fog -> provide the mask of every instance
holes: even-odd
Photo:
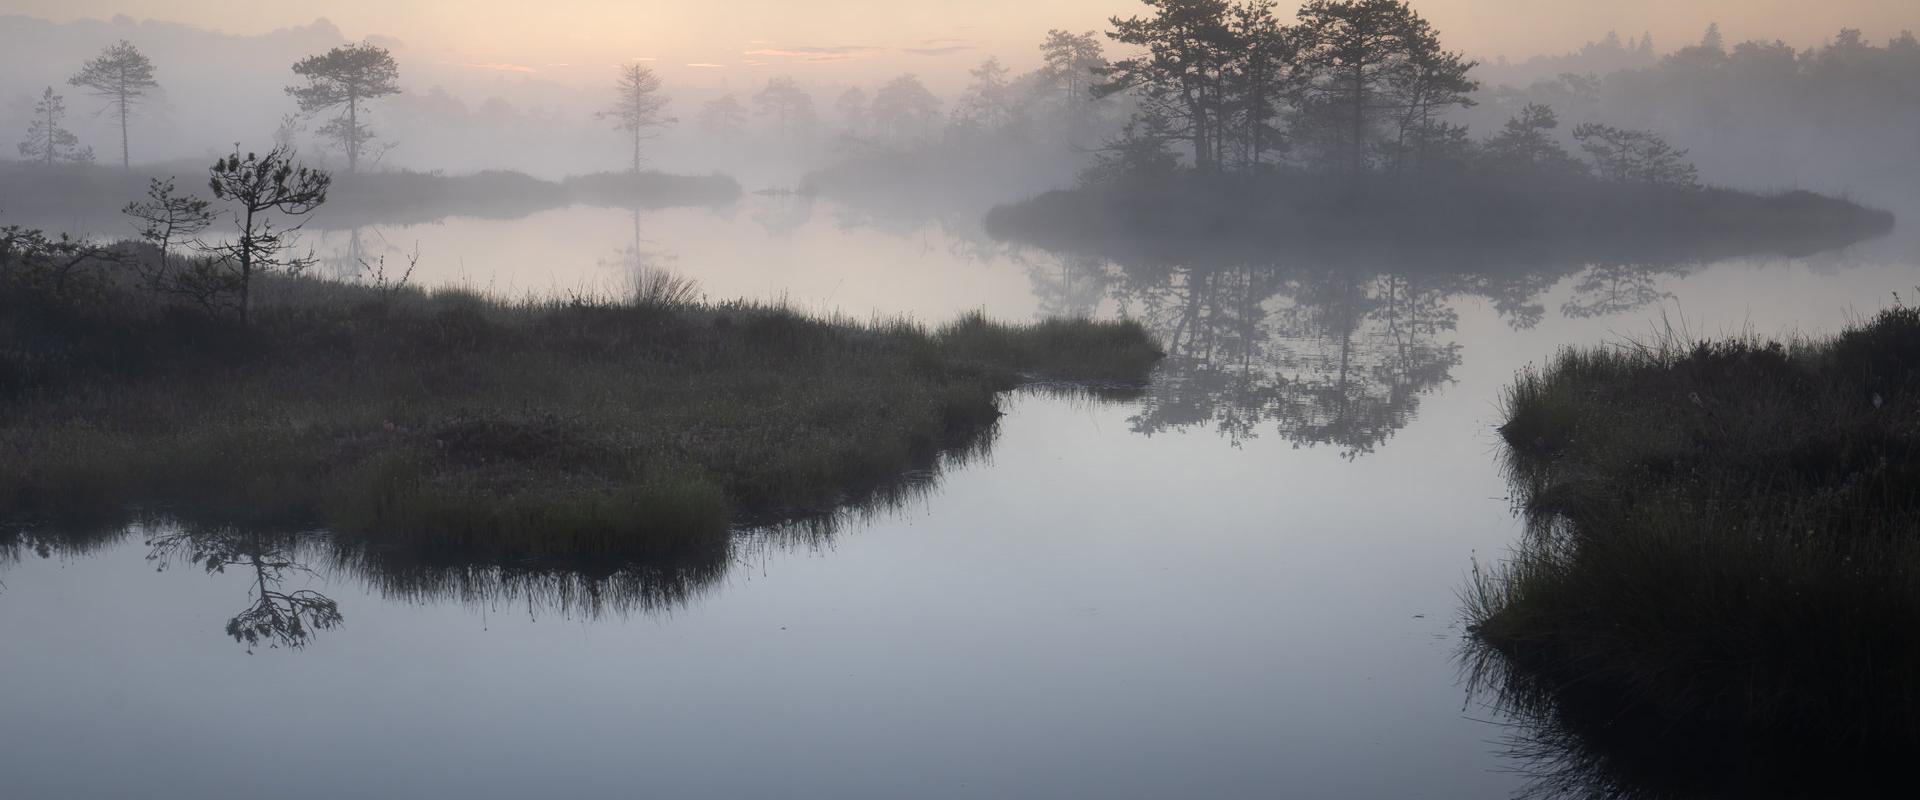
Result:
[[[871,96],[899,75],[912,75],[934,95],[942,125],[900,139],[937,140],[963,110],[974,67],[995,58],[1015,82],[1042,65],[1039,46],[1047,30],[1105,31],[1108,16],[1135,14],[1130,2],[911,4],[709,4],[548,4],[537,15],[521,4],[306,4],[38,2],[10,2],[0,28],[0,131],[23,132],[44,87],[68,96],[72,131],[101,154],[117,149],[118,131],[100,103],[65,84],[79,63],[118,39],[133,42],[154,61],[159,89],[133,120],[135,161],[203,159],[233,146],[263,147],[296,106],[282,89],[295,82],[289,64],[346,43],[366,41],[391,50],[398,65],[400,93],[369,103],[369,122],[382,142],[375,168],[461,172],[508,168],[550,178],[622,167],[622,136],[594,117],[609,104],[617,64],[643,64],[660,75],[675,123],[661,127],[646,147],[650,169],[737,174],[754,187],[794,185],[805,172],[837,162],[862,144],[900,145],[849,123],[835,103],[852,88]],[[1698,86],[1665,65],[1715,22],[1730,53],[1747,41],[1808,55],[1830,48],[1844,29],[1857,30],[1861,44],[1882,48],[1920,21],[1905,2],[1613,4],[1433,1],[1419,5],[1451,47],[1478,61],[1479,105],[1458,114],[1479,135],[1489,135],[1522,101],[1548,101],[1571,124],[1592,119],[1656,130],[1692,152],[1708,182],[1759,188],[1804,187],[1902,204],[1911,185],[1916,116],[1912,59],[1873,66],[1873,75],[1826,72],[1792,87],[1770,79],[1763,51],[1715,104],[1697,103]],[[1053,170],[1005,169],[1024,178],[989,193],[1004,200],[1069,182],[1087,150],[1099,147],[1127,117],[1125,109],[1034,157],[1057,165]],[[798,133],[778,130],[752,99],[774,78],[788,78],[811,99],[815,122]],[[729,94],[746,110],[739,133],[719,137],[702,121],[707,104]],[[1552,85],[1563,75],[1592,76],[1594,85],[1574,91]],[[1108,58],[1126,57],[1128,47],[1101,38]],[[330,157],[307,130],[309,160]],[[308,116],[299,125],[314,129],[326,120]]]
[[[0,1],[0,676],[0,798],[289,797],[1353,798],[1902,796],[1920,725],[1920,306],[1920,4],[1909,0],[1312,0],[662,0]]]

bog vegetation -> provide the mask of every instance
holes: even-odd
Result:
[[[638,276],[629,295],[510,300],[407,287],[403,269],[370,264],[371,281],[349,284],[311,279],[291,235],[330,191],[328,176],[294,165],[279,149],[221,159],[211,170],[211,202],[154,182],[148,199],[128,207],[142,221],[144,241],[107,245],[15,227],[0,230],[0,514],[22,525],[120,524],[143,515],[275,526],[322,526],[390,548],[483,561],[606,563],[722,548],[734,522],[824,514],[991,430],[997,394],[1034,380],[1057,379],[1088,387],[1139,385],[1160,353],[1138,324],[1062,320],[1008,327],[975,315],[933,330],[906,320],[867,322],[812,318],[778,306],[699,302],[695,286],[662,273]],[[230,237],[203,242],[200,231],[231,223]]]
[[[1914,488],[1920,477],[1920,310],[1902,305],[1826,341],[1663,341],[1637,346],[1567,351],[1510,387],[1503,428],[1513,484],[1533,530],[1509,562],[1477,575],[1467,598],[1479,677],[1503,695],[1551,746],[1543,755],[1574,768],[1551,779],[1661,794],[1832,796],[1891,780],[1920,742],[1920,709],[1910,685],[1920,666],[1920,495]]]

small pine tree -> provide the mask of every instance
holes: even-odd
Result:
[[[91,147],[82,147],[77,137],[62,126],[66,111],[63,96],[55,93],[49,85],[45,90],[41,99],[35,104],[26,139],[19,144],[18,150],[22,157],[49,165],[60,163],[93,163],[94,155]]]

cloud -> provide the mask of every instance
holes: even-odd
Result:
[[[748,56],[818,59],[825,56],[855,57],[860,55],[882,51],[882,47],[859,45],[827,46],[818,46],[798,45],[760,48],[746,51],[742,54]]]
[[[956,45],[952,46],[913,48],[901,48],[901,52],[913,55],[926,56],[943,56],[978,49],[969,45]]]
[[[693,68],[724,68],[726,65],[715,63],[697,62],[699,63],[688,63],[683,66]]]
[[[951,37],[938,37],[919,40],[918,44],[926,46],[960,45],[969,44],[971,41],[965,38]]]
[[[657,61],[657,57],[632,57],[630,61],[639,62],[652,62]]]
[[[469,63],[462,65],[469,68],[522,73],[533,73],[537,72],[536,68],[524,65],[505,63]]]

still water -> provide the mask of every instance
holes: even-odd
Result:
[[[751,196],[726,209],[563,209],[519,219],[321,232],[313,238],[338,274],[386,255],[389,273],[418,246],[414,283],[512,294],[620,291],[636,266],[666,267],[697,278],[708,297],[789,302],[807,310],[940,321],[974,308],[1011,320],[1051,313],[1125,314],[1146,320],[1172,351],[1144,398],[1121,402],[1016,394],[986,455],[951,464],[905,503],[854,517],[831,534],[743,533],[727,561],[664,589],[585,577],[470,574],[413,582],[330,555],[323,541],[233,547],[216,573],[163,546],[166,528],[102,537],[85,547],[15,548],[0,558],[0,797],[1229,797],[1504,797],[1523,787],[1499,714],[1460,685],[1458,592],[1475,561],[1497,560],[1521,533],[1496,464],[1498,396],[1515,371],[1563,346],[1647,336],[1668,325],[1699,335],[1823,333],[1882,308],[1920,282],[1920,249],[1898,236],[1837,252],[1699,263],[1525,265],[1506,258],[1438,273],[1404,257],[1338,265],[1111,259],[1016,248],[982,238],[965,219],[896,221],[804,198]],[[339,624],[249,648],[224,632],[229,620],[262,602],[262,593],[333,602]]]

